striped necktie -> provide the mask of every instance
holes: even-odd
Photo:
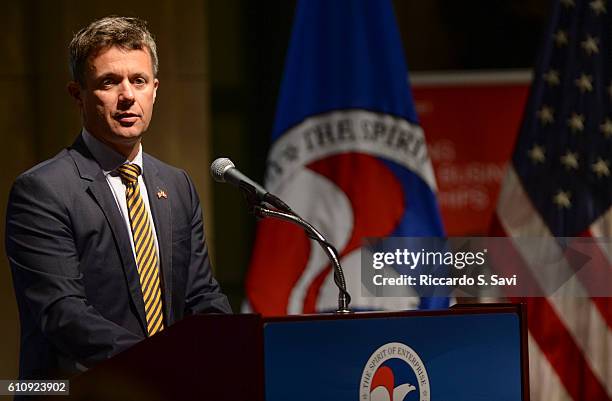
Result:
[[[142,199],[138,182],[138,177],[141,173],[140,167],[135,164],[125,164],[116,169],[126,187],[126,197],[130,223],[132,231],[137,265],[145,307],[148,335],[151,336],[164,329],[161,289],[158,265],[158,258],[152,229],[150,223],[149,214]]]

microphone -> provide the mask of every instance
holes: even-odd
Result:
[[[253,204],[267,203],[279,209],[289,213],[294,213],[289,206],[277,197],[239,171],[233,162],[228,158],[218,158],[210,165],[211,174],[214,180],[221,183],[228,183],[241,189],[246,195],[248,201]]]
[[[260,202],[264,201],[265,196],[268,192],[261,186],[250,179],[236,168],[233,162],[228,158],[218,158],[211,164],[210,171],[211,169],[211,174],[214,180],[221,183],[228,183],[241,189],[245,190],[249,193],[254,195]]]

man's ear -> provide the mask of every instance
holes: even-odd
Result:
[[[154,90],[153,97],[154,97],[153,101],[155,101],[156,97],[156,93],[159,86],[159,81],[156,77],[154,80]]]
[[[70,95],[75,101],[80,108],[83,104],[82,100],[81,91],[81,86],[78,82],[74,81],[70,81],[67,85],[67,89]]]

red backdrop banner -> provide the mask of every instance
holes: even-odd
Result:
[[[446,231],[449,236],[461,236],[486,234],[495,208],[501,181],[512,152],[521,121],[530,83],[530,72],[451,73],[426,75],[413,74],[412,85],[418,115],[426,136],[438,186],[438,199]]]

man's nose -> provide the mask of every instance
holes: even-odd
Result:
[[[134,93],[133,88],[131,82],[128,81],[130,80],[125,80],[120,84],[119,101],[122,103],[130,103],[134,101]]]

